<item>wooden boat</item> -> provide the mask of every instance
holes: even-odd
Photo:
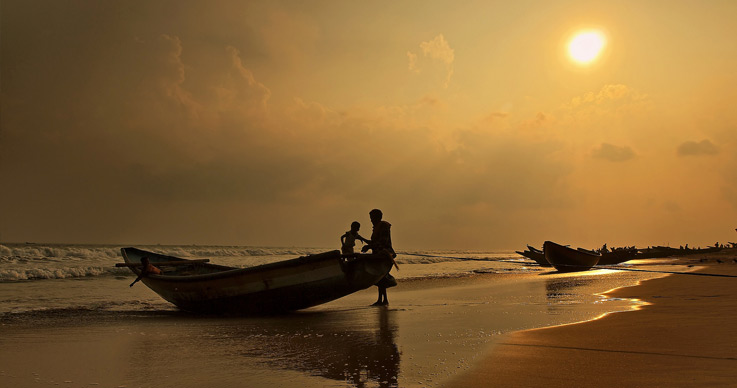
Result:
[[[623,249],[617,249],[610,251],[600,253],[596,251],[582,248],[577,248],[577,250],[583,252],[588,253],[594,255],[600,255],[600,259],[596,265],[598,266],[619,264],[627,261],[632,260],[637,258],[637,250]]]
[[[543,246],[544,255],[548,262],[560,272],[569,272],[586,270],[590,269],[598,263],[600,256],[589,252],[582,251],[568,247],[546,240]]]
[[[220,313],[253,314],[291,311],[306,308],[328,302],[374,285],[390,271],[393,261],[388,256],[377,254],[357,254],[351,257],[343,257],[338,250],[247,268],[240,268],[204,263],[200,260],[187,260],[130,247],[121,249],[125,263],[137,276],[142,272],[141,259],[147,257],[151,264],[163,270],[161,274],[144,276],[141,281],[163,298],[183,310],[201,313]]]
[[[529,251],[535,253],[543,254],[543,251],[536,248],[528,244],[527,246]]]
[[[551,267],[550,263],[546,260],[543,252],[541,251],[538,252],[525,250],[526,251],[514,251],[517,253],[536,262],[538,264],[543,267]]]
[[[698,248],[676,248],[660,246],[654,246],[638,250],[638,258],[654,258],[677,257],[698,254],[712,253],[719,252],[722,248],[718,247]]]

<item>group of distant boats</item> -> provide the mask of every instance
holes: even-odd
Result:
[[[574,248],[549,241],[545,241],[542,251],[528,244],[526,250],[515,252],[534,261],[542,267],[553,267],[561,272],[568,272],[588,270],[596,266],[602,266],[613,265],[636,259],[659,258],[718,252],[726,247],[718,242],[714,247],[700,248],[689,248],[688,246],[676,248],[661,246],[655,246],[642,249],[634,247],[621,247],[609,249],[604,245],[601,249],[592,250],[581,248]],[[730,243],[732,248],[737,247],[737,243]]]

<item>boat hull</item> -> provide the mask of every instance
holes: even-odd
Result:
[[[544,253],[540,252],[538,252],[526,250],[521,252],[517,251],[515,252],[525,257],[534,261],[539,265],[543,267],[551,267],[550,263],[545,259]]]
[[[371,254],[359,255],[351,259],[342,258],[339,251],[333,251],[249,268],[236,268],[205,264],[184,265],[171,272],[164,271],[161,275],[148,275],[141,281],[163,298],[184,310],[201,313],[219,313],[258,314],[291,311],[311,307],[334,300],[373,285],[383,278],[391,269],[392,261],[388,256]],[[158,262],[185,260],[132,248],[123,248],[122,253],[126,263],[138,263],[146,255],[154,266]],[[139,274],[139,268],[130,267],[134,273]]]
[[[598,263],[600,256],[592,253],[577,250],[549,241],[545,241],[543,250],[547,261],[560,272],[567,272],[582,271],[590,269]]]

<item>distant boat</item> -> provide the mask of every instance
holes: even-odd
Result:
[[[551,267],[550,263],[546,260],[543,252],[538,250],[533,251],[531,250],[527,250],[523,251],[517,251],[515,252],[525,257],[534,261],[538,264],[543,267]]]
[[[718,247],[698,248],[676,248],[660,246],[649,247],[651,248],[640,249],[637,258],[659,258],[683,256],[698,254],[711,253],[719,252],[722,248]]]
[[[535,253],[543,254],[543,251],[536,248],[528,244],[527,246],[529,251]]]
[[[638,253],[637,249],[627,249],[617,248],[611,251],[607,251],[600,253],[596,251],[582,248],[577,248],[577,250],[594,255],[600,255],[600,259],[596,265],[600,266],[603,265],[613,265],[622,263],[627,261],[632,260],[637,258]]]
[[[357,254],[353,257],[343,257],[338,250],[247,268],[240,268],[204,263],[200,260],[187,260],[130,247],[121,249],[125,263],[118,266],[127,266],[138,276],[141,272],[141,258],[148,257],[151,264],[164,270],[161,275],[146,275],[141,281],[163,298],[183,310],[201,313],[221,313],[254,314],[290,311],[311,307],[331,301],[374,285],[390,271],[393,261],[388,256],[369,254]]]
[[[566,272],[581,271],[590,269],[597,264],[601,257],[600,255],[571,248],[546,240],[543,246],[544,255],[548,262],[560,272]]]

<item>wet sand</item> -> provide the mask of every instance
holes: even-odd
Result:
[[[66,309],[34,312],[0,319],[0,386],[17,387],[55,386],[78,387],[193,387],[210,386],[233,387],[436,387],[467,371],[488,353],[489,347],[506,333],[527,329],[589,320],[607,311],[632,310],[632,301],[604,298],[594,295],[616,287],[633,286],[643,275],[633,273],[597,271],[575,274],[561,274],[537,269],[531,273],[478,274],[469,277],[415,280],[400,280],[400,285],[389,291],[390,307],[368,307],[376,299],[376,289],[372,288],[315,308],[283,316],[265,317],[223,317],[193,316],[173,310],[164,302],[158,304],[147,299],[151,292],[144,287],[129,289],[130,278],[98,280],[93,284],[132,293],[130,298],[144,298],[140,306],[132,311],[114,311],[90,309]],[[81,281],[74,284],[83,287],[89,283]],[[56,293],[66,292],[60,285]]]
[[[443,386],[450,387],[581,387],[586,386],[609,387],[737,387],[737,278],[679,275],[672,275],[665,278],[649,280],[636,287],[620,289],[610,293],[611,297],[636,298],[649,303],[636,311],[611,314],[594,321],[541,329],[515,332],[505,336],[467,373],[461,375]],[[681,259],[683,263],[698,266],[698,272],[737,275],[737,250],[732,249],[725,252]]]

